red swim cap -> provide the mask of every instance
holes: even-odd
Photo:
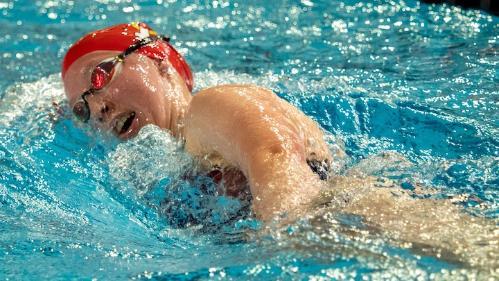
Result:
[[[84,36],[69,48],[62,62],[62,77],[64,78],[66,72],[71,65],[80,57],[94,51],[105,50],[122,52],[138,41],[146,37],[158,34],[145,23],[133,23],[129,24],[121,24],[92,32]],[[158,40],[141,48],[135,52],[148,56],[148,57],[161,60],[167,58],[175,69],[184,80],[190,91],[192,91],[193,85],[193,75],[188,65],[183,57],[167,42],[163,40]]]

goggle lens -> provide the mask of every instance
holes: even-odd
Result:
[[[73,114],[80,120],[84,122],[88,121],[90,117],[90,111],[85,101],[81,100],[80,99],[73,107]]]
[[[91,76],[91,80],[92,88],[96,90],[100,90],[106,86],[111,80],[113,76],[115,67],[117,61],[118,60],[114,59],[110,61],[103,62],[96,66],[92,72]]]

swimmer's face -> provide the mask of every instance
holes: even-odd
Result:
[[[90,123],[97,128],[111,132],[122,139],[127,139],[136,135],[142,127],[148,124],[154,124],[162,128],[171,130],[174,135],[178,135],[178,122],[190,101],[190,93],[182,79],[167,60],[160,62],[140,54],[134,53],[125,58],[124,62],[117,64],[112,80],[102,89],[91,95],[86,96],[90,111]],[[66,94],[71,108],[81,99],[81,95],[91,88],[91,73],[99,63],[116,56],[120,52],[110,51],[97,51],[85,55],[74,62],[67,71],[63,80]]]

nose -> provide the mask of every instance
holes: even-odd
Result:
[[[108,103],[103,103],[100,108],[100,114],[97,120],[102,123],[103,122],[110,119],[109,118],[110,114],[114,111],[114,107],[110,107],[112,106]]]
[[[100,123],[106,123],[110,120],[112,115],[115,110],[115,106],[112,102],[96,97],[98,96],[93,96],[92,98],[88,99],[91,115],[94,119]]]

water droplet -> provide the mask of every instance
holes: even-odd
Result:
[[[56,19],[58,18],[58,14],[54,13],[55,12],[51,12],[47,14],[48,18],[51,19]]]
[[[125,7],[122,9],[124,13],[130,13],[134,11],[134,8],[131,6],[127,6],[129,7]]]

